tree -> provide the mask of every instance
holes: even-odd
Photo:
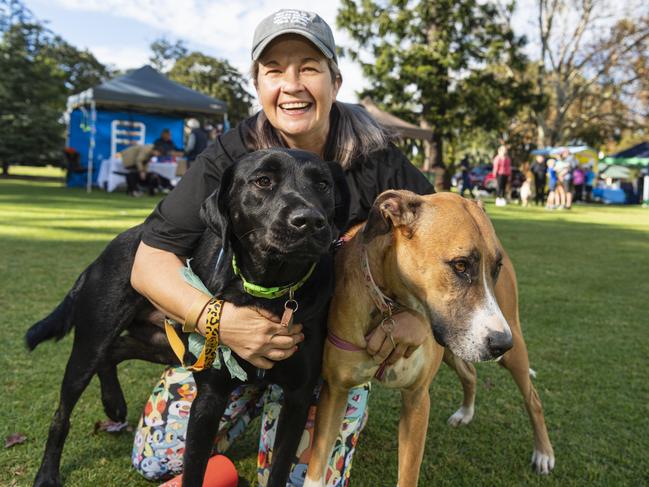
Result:
[[[227,102],[229,120],[234,124],[249,116],[252,97],[244,88],[246,82],[242,74],[226,60],[222,60],[197,52],[193,52],[188,55],[177,59],[168,74],[169,78],[175,81],[205,94]]]
[[[92,86],[108,75],[108,71],[88,51],[79,51],[39,23],[22,3],[17,1],[3,1],[0,5],[0,103],[0,158],[5,176],[11,163],[45,164],[50,163],[60,163],[62,156],[64,128],[61,118],[65,109],[67,96]]]
[[[648,111],[647,89],[649,49],[649,8],[641,3],[633,12],[633,19],[615,15],[614,11],[622,7],[607,0],[537,0],[537,23],[540,51],[537,80],[538,92],[546,96],[548,104],[536,113],[538,128],[538,142],[541,146],[572,142],[584,142],[596,145],[608,139],[618,138],[620,133],[626,130],[634,130],[646,124]]]
[[[368,95],[389,111],[434,132],[433,140],[426,146],[426,162],[423,169],[429,169],[431,164],[443,166],[443,142],[475,127],[497,132],[506,130],[510,119],[524,105],[534,102],[529,82],[515,74],[525,68],[526,58],[520,53],[525,40],[514,35],[509,21],[514,5],[502,7],[471,0],[363,1],[360,5],[351,0],[343,0],[337,16],[338,25],[349,33],[356,45],[342,50],[361,63],[362,69],[372,86],[361,95]]]
[[[155,40],[150,46],[152,53],[149,59],[154,68],[161,72],[166,73],[170,70],[174,63],[188,54],[188,50],[183,40],[177,40],[173,43],[164,37],[162,37]]]

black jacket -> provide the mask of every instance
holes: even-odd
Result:
[[[163,200],[157,206],[145,222],[142,241],[152,247],[170,251],[178,255],[191,256],[205,228],[199,214],[200,207],[205,200],[219,185],[222,173],[231,164],[250,152],[244,143],[243,125],[241,124],[219,137],[217,141],[200,154],[174,190]],[[363,160],[355,161],[345,172],[351,193],[350,226],[365,220],[376,196],[387,189],[406,189],[419,194],[429,194],[434,192],[434,188],[418,169],[413,165],[398,148],[391,144],[387,148],[373,153]]]

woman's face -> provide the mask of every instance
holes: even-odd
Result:
[[[340,80],[333,80],[325,57],[316,47],[303,37],[295,35],[287,35],[274,40],[263,53],[259,61],[259,69],[256,81],[256,88],[263,110],[271,124],[282,134],[290,146],[321,152],[328,133],[330,111],[340,86]]]

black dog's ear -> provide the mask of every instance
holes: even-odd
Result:
[[[230,223],[228,213],[230,194],[234,170],[234,163],[223,172],[219,188],[214,191],[204,202],[201,207],[200,214],[201,218],[207,227],[209,229],[221,238],[223,248],[226,252],[230,239]]]
[[[389,190],[380,194],[375,200],[369,213],[367,221],[362,231],[362,239],[364,243],[368,243],[377,236],[386,234],[391,231],[393,227],[399,229],[406,237],[410,238],[413,234],[413,230],[412,226],[416,219],[421,202],[416,194],[403,190],[401,191]]]
[[[335,210],[334,223],[340,234],[342,234],[347,228],[349,217],[351,197],[349,187],[342,168],[340,164],[336,162],[327,162],[335,185]]]

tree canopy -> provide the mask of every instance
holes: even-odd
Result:
[[[237,123],[248,116],[252,103],[252,97],[245,88],[246,81],[243,75],[225,59],[220,59],[195,51],[190,52],[182,40],[173,42],[165,38],[161,38],[154,41],[150,46],[152,53],[150,59],[155,67],[166,74],[172,80],[212,97],[222,100],[227,103],[229,120],[233,123]]]
[[[624,130],[648,129],[647,119],[649,112],[649,6],[646,2],[633,11],[618,13],[623,5],[607,0],[536,0],[536,23],[539,41],[539,58],[536,90],[547,98],[549,104],[536,111],[539,144],[556,145],[562,143],[578,142],[600,145],[607,140],[619,138]]]
[[[77,49],[42,25],[20,1],[2,1],[0,11],[0,131],[0,158],[5,174],[9,164],[18,163],[40,164],[61,162],[64,133],[62,115],[65,109],[67,96],[95,85],[109,76],[110,72],[90,52]]]
[[[488,131],[504,132],[514,115],[525,105],[535,101],[529,81],[515,73],[525,70],[526,59],[520,51],[526,40],[513,34],[509,19],[513,10],[513,4],[500,8],[496,5],[475,0],[433,0],[411,1],[399,0],[355,2],[351,0],[343,0],[337,16],[338,25],[349,33],[355,44],[342,50],[359,62],[371,86],[360,95],[368,95],[389,111],[422,127],[432,129],[435,134],[427,150],[427,161],[439,166],[443,164],[443,142],[457,137],[459,133],[478,127]]]

